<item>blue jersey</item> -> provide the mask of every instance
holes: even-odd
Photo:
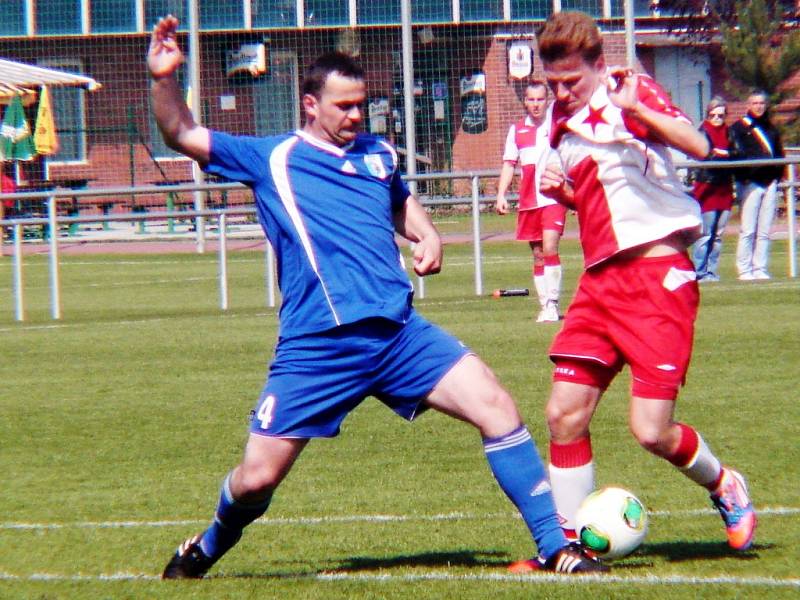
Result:
[[[360,135],[348,146],[340,147],[321,141],[302,131],[277,136],[256,138],[212,132],[208,172],[245,184],[253,190],[260,222],[276,253],[279,283],[283,299],[280,311],[280,336],[284,338],[318,332],[373,317],[380,317],[403,323],[410,317],[413,289],[404,268],[395,237],[393,214],[402,208],[409,195],[409,191],[399,176],[396,151],[385,141],[369,135]]]

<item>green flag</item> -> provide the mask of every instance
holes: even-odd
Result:
[[[0,157],[6,160],[31,160],[36,154],[31,135],[31,130],[26,120],[23,106],[19,96],[15,96],[10,103],[5,113],[0,131]]]

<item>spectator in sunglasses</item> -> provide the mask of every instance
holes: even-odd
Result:
[[[722,245],[722,235],[729,218],[733,201],[732,176],[731,169],[718,168],[714,169],[696,169],[692,194],[701,206],[702,216],[702,234],[693,247],[692,254],[698,280],[702,282],[719,282],[719,261]],[[706,160],[714,161],[730,159],[728,128],[725,121],[726,115],[726,102],[716,95],[708,104],[705,118],[699,129],[707,137],[711,150]]]

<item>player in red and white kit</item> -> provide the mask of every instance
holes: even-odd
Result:
[[[577,209],[586,267],[561,329],[551,345],[550,356],[555,363],[554,380],[546,411],[551,437],[549,470],[554,496],[565,529],[574,529],[574,516],[581,501],[595,488],[589,424],[604,390],[626,363],[632,372],[629,426],[643,448],[673,464],[690,479],[708,490],[725,523],[729,546],[741,550],[750,548],[757,519],[742,475],[722,465],[693,427],[674,420],[675,401],[689,365],[699,296],[695,272],[686,250],[699,233],[701,221],[697,203],[684,193],[668,152],[670,146],[699,159],[709,154],[709,143],[652,79],[623,68],[606,68],[601,36],[593,20],[583,13],[565,12],[552,15],[537,36],[546,79],[555,96],[552,141],[561,163],[551,162],[542,175],[540,190]]]
[[[506,194],[513,180],[515,167],[519,164],[521,168],[516,239],[529,242],[533,255],[533,280],[541,308],[536,322],[559,321],[559,301],[562,275],[558,247],[565,226],[566,208],[556,201],[539,193],[539,181],[549,153],[550,114],[548,110],[548,93],[546,84],[541,81],[533,81],[526,86],[524,100],[526,115],[510,127],[506,141],[496,200],[496,213],[507,214],[509,210]]]

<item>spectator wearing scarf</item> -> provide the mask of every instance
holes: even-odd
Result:
[[[736,195],[740,205],[740,215],[741,221],[736,260],[739,280],[755,280],[770,279],[768,268],[770,231],[775,214],[777,198],[777,184],[785,169],[781,165],[738,168],[735,175],[736,183]],[[731,154],[733,159],[757,159],[784,158],[784,153],[779,132],[771,122],[767,113],[768,96],[765,92],[758,90],[751,93],[747,101],[748,112],[730,128]]]

